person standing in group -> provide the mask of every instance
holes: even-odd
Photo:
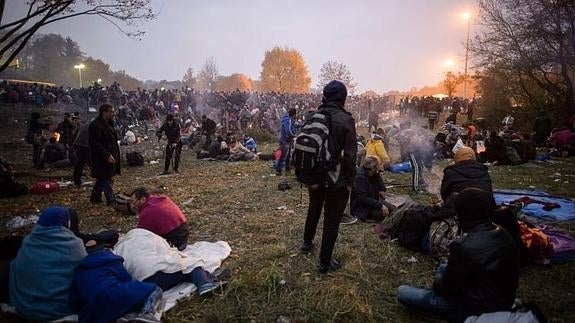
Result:
[[[49,124],[40,121],[40,114],[36,112],[33,112],[28,123],[28,130],[27,134],[25,138],[26,142],[33,145],[33,152],[32,157],[33,167],[39,168],[41,159],[42,148],[44,143],[41,139],[42,137],[42,132],[45,128],[47,131]]]
[[[284,168],[288,173],[290,169],[290,152],[293,139],[296,131],[294,125],[294,120],[297,112],[295,108],[290,108],[287,115],[284,115],[281,120],[281,125],[280,134],[279,145],[281,152],[281,156],[276,169],[276,175],[281,175]]]
[[[206,135],[205,136],[204,150],[208,150],[212,140],[212,138],[216,131],[217,125],[215,121],[209,118],[205,115],[202,115],[201,120],[202,120],[201,125],[201,129],[202,135]]]
[[[161,175],[165,175],[169,174],[169,167],[173,156],[174,159],[173,168],[175,173],[179,173],[179,165],[182,148],[182,143],[180,139],[180,126],[178,122],[175,122],[174,116],[172,114],[168,114],[165,122],[157,132],[158,141],[160,141],[162,135],[165,131],[168,142],[166,146],[165,154],[165,158],[164,171]]]
[[[82,179],[83,171],[85,164],[89,164],[90,158],[89,129],[90,123],[86,123],[79,126],[77,134],[73,142],[73,148],[76,156],[74,164],[73,178],[74,184],[78,187],[80,187],[82,183]]]
[[[90,148],[91,166],[91,174],[96,180],[89,202],[96,203],[102,202],[101,195],[103,191],[108,205],[113,205],[115,202],[115,197],[112,185],[112,178],[117,174],[121,174],[120,163],[120,152],[118,144],[118,137],[114,127],[114,120],[115,110],[113,106],[109,104],[103,104],[99,109],[99,116],[90,123],[88,131]]]
[[[343,83],[335,80],[327,84],[323,90],[322,104],[316,114],[324,114],[328,120],[327,124],[329,129],[329,142],[328,149],[333,166],[318,184],[308,186],[309,198],[309,206],[304,231],[303,243],[300,249],[301,253],[309,253],[313,247],[313,241],[321,213],[325,204],[324,225],[318,271],[322,273],[338,270],[341,266],[341,262],[331,256],[333,251],[338,234],[339,227],[349,196],[354,181],[356,169],[355,165],[357,150],[355,121],[349,112],[344,110],[345,103],[347,96],[347,89]],[[313,126],[314,116],[311,124],[304,126],[304,132],[308,126]]]

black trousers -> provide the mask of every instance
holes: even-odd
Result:
[[[168,172],[171,160],[174,158],[173,168],[177,173],[179,165],[181,156],[182,146],[181,140],[176,143],[168,143],[166,146],[166,151],[165,159],[164,172]]]
[[[349,190],[345,187],[333,190],[328,190],[324,188],[319,188],[314,190],[308,189],[310,203],[309,201],[308,214],[306,220],[304,232],[304,242],[309,244],[313,241],[321,214],[323,207],[324,211],[324,224],[320,256],[320,263],[323,265],[329,265],[337,237],[340,223],[344,211],[349,197]]]
[[[75,146],[74,148],[76,156],[75,165],[74,163],[73,180],[75,185],[80,186],[82,182],[83,169],[88,162],[89,164],[90,149],[86,147],[81,147]]]

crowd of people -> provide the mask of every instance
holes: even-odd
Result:
[[[143,122],[146,138],[150,122],[159,141],[166,135],[164,174],[181,171],[180,158],[183,145],[200,146],[198,157],[234,161],[259,160],[256,141],[245,132],[253,126],[277,134],[278,148],[273,155],[276,176],[293,173],[308,189],[309,203],[300,250],[303,254],[312,252],[319,219],[324,216],[318,267],[320,274],[335,271],[344,265],[334,254],[340,224],[349,224],[358,221],[382,224],[382,235],[400,236],[400,244],[418,250],[431,250],[431,237],[424,234],[435,221],[456,222],[462,234],[449,241],[447,262],[438,267],[433,288],[427,289],[405,285],[398,288],[398,300],[404,306],[452,321],[461,322],[472,315],[511,310],[518,289],[519,266],[519,246],[507,229],[494,222],[496,207],[488,168],[483,163],[514,164],[535,158],[533,150],[536,145],[544,146],[549,143],[562,152],[572,153],[575,116],[566,128],[552,132],[550,118],[542,112],[534,122],[534,136],[517,133],[513,127],[513,115],[508,115],[502,120],[500,129],[489,129],[484,119],[472,117],[476,102],[459,99],[403,98],[396,105],[387,98],[348,97],[345,84],[332,80],[319,95],[294,95],[270,93],[226,92],[195,93],[192,89],[123,91],[118,83],[106,88],[95,86],[78,90],[91,104],[99,104],[98,117],[84,124],[77,114],[66,114],[56,128],[44,123],[38,113],[32,114],[26,139],[33,147],[33,166],[74,167],[74,183],[80,186],[85,163],[90,165],[91,175],[96,181],[90,196],[90,202],[116,204],[112,180],[121,172],[120,142],[131,144],[138,140],[125,139],[132,126]],[[4,294],[20,315],[33,320],[50,320],[74,313],[79,314],[81,322],[108,321],[127,317],[151,321],[161,304],[162,292],[185,280],[193,282],[202,296],[224,285],[228,281],[198,266],[178,267],[179,253],[188,246],[190,229],[182,210],[168,197],[139,187],[130,194],[131,207],[138,212],[138,228],[130,231],[120,242],[114,230],[91,235],[78,232],[76,211],[56,206],[45,208],[31,233],[2,265]],[[453,158],[454,164],[445,168],[438,205],[397,206],[387,201],[387,191],[382,176],[398,164],[409,165],[412,175],[412,189],[418,193],[429,193],[425,178],[434,158]],[[143,252],[131,253],[129,243],[142,248],[157,266],[144,270]],[[406,209],[419,214],[410,218],[412,228],[400,234]],[[367,122],[369,138],[357,135],[356,128],[361,121]],[[434,132],[442,113],[448,113],[446,125]],[[399,160],[390,159],[393,141],[399,149]],[[53,134],[47,141],[43,130],[52,128]],[[100,311],[103,302],[110,305],[111,311]],[[48,249],[41,240],[51,241],[55,247]],[[394,120],[389,114],[396,106],[398,115]],[[426,120],[424,127],[411,120]],[[95,277],[103,277],[103,284],[96,284]],[[348,204],[351,217],[343,217]],[[463,113],[465,122],[457,122]]]

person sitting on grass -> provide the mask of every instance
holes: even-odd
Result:
[[[154,315],[161,310],[163,304],[162,297],[162,290],[153,283],[141,282],[133,279],[123,265],[124,259],[111,251],[113,244],[100,244],[93,240],[88,242],[89,254],[76,269],[70,291],[70,307],[79,315],[79,322],[86,322],[101,323],[114,322],[121,318],[134,321],[153,322],[160,322]]]
[[[30,234],[25,237],[15,259],[11,262],[9,275],[10,301],[15,308],[18,314],[29,320],[38,321],[46,321],[55,320],[70,315],[74,313],[69,304],[69,289],[72,282],[74,271],[87,255],[83,242],[70,229],[70,218],[68,209],[60,206],[50,206],[42,211],[37,223]]]
[[[455,195],[466,188],[473,187],[479,188],[485,191],[492,192],[492,183],[487,166],[476,161],[475,152],[469,147],[462,147],[455,153],[454,158],[455,164],[448,166],[444,169],[444,175],[442,179],[440,193],[443,201],[443,205],[440,210],[443,218],[455,216],[455,209],[453,204]]]
[[[437,268],[433,290],[403,285],[398,288],[398,301],[409,309],[420,311],[453,322],[463,322],[467,316],[500,311],[509,311],[513,305],[518,284],[520,262],[518,249],[509,232],[491,222],[496,206],[492,193],[478,188],[468,188],[461,191],[454,200],[460,229],[463,233],[461,237],[452,241],[449,247],[449,256],[447,264],[442,264]]]
[[[49,142],[45,145],[43,155],[43,160],[49,167],[58,168],[66,167],[70,166],[70,160],[66,156],[66,147],[62,144],[58,142],[58,138],[56,136],[52,136],[49,140]]]
[[[389,214],[389,210],[384,201],[386,188],[382,178],[379,174],[379,160],[373,156],[367,156],[361,167],[358,167],[353,188],[351,194],[351,215],[365,222],[380,222]]]
[[[190,282],[196,285],[198,296],[209,296],[226,284],[230,274],[228,269],[221,271],[216,275],[211,274],[202,267],[204,260],[183,253],[172,247],[161,237],[147,230],[137,228],[129,231],[115,246],[114,252],[125,259],[124,266],[134,279],[155,284],[165,291],[183,282]]]
[[[169,243],[181,251],[187,247],[189,234],[189,227],[185,216],[181,210],[168,196],[162,195],[152,195],[144,188],[137,188],[130,194],[131,198],[131,206],[133,210],[137,210],[138,216],[138,228],[146,229],[164,238]]]
[[[230,139],[229,147],[230,155],[230,160],[239,161],[248,161],[255,160],[257,159],[257,155],[245,147],[233,136]]]
[[[246,135],[244,135],[244,146],[250,151],[254,153],[257,153],[257,144],[254,138],[250,136]]]

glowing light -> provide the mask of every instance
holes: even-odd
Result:
[[[454,60],[450,58],[450,59],[445,60],[444,63],[444,67],[448,69],[452,69],[455,65],[455,61]]]
[[[468,20],[472,17],[471,13],[467,12],[465,12],[461,14],[461,17],[462,19],[467,21]]]

